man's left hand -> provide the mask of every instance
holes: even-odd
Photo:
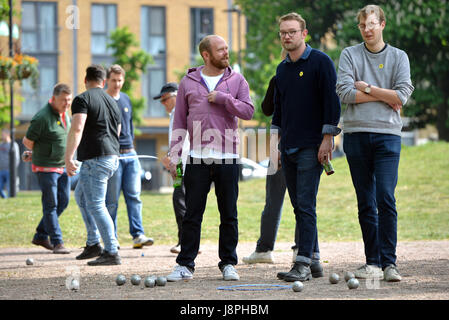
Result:
[[[331,160],[332,160],[333,140],[333,136],[328,134],[324,136],[318,152],[318,161],[321,163],[326,163]]]

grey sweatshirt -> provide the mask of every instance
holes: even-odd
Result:
[[[401,135],[402,123],[400,115],[400,111],[395,111],[387,104],[380,101],[355,104],[355,99],[357,90],[353,84],[357,81],[364,81],[369,84],[382,88],[395,90],[399,98],[404,106],[414,90],[410,77],[410,68],[408,56],[405,52],[390,45],[389,45],[382,51],[378,53],[371,53],[365,47],[363,43],[357,45],[345,48],[341,53],[338,71],[336,90],[341,102],[348,105],[343,117],[343,129],[344,133],[362,132],[368,132]]]

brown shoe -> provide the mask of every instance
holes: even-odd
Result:
[[[33,239],[32,242],[32,244],[36,245],[41,246],[49,250],[54,250],[54,246],[52,245],[48,239],[44,240]]]
[[[65,248],[63,244],[61,243],[62,244],[57,244],[54,248],[53,253],[56,254],[69,254],[70,252],[69,250]]]

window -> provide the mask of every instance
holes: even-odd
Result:
[[[213,8],[191,8],[191,65],[195,64],[195,59],[198,54],[198,45],[201,40],[206,36],[214,33],[214,29]]]
[[[32,2],[24,1],[22,4],[22,17],[21,21],[22,35],[22,52],[36,57],[39,61],[39,72],[40,70],[38,89],[32,89],[29,79],[23,81],[22,90],[22,95],[24,99],[22,103],[22,110],[20,118],[27,119],[31,118],[35,113],[45,105],[52,94],[53,87],[57,82],[57,58],[58,54],[57,27],[57,4],[54,2]]]
[[[109,41],[110,32],[117,28],[117,7],[113,4],[93,4],[91,8],[91,45],[92,63],[103,65],[107,67],[113,63],[112,50],[106,47]]]
[[[147,71],[142,78],[142,95],[146,98],[147,108],[143,114],[147,117],[167,117],[164,106],[157,100],[152,99],[159,93],[161,88],[166,82],[166,38],[165,7],[143,6],[141,10],[141,48],[153,56],[154,64],[148,66]]]

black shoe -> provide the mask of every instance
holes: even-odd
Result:
[[[91,261],[90,260],[87,264],[91,266],[111,265],[120,265],[121,263],[121,259],[118,253],[114,254],[111,254],[104,250],[101,254],[100,257],[95,260]]]
[[[86,245],[86,246],[81,254],[76,257],[77,260],[81,260],[93,258],[101,255],[101,254],[103,250],[100,244],[101,243],[98,243],[91,246]]]
[[[312,277],[315,278],[323,277],[324,275],[323,268],[319,261],[313,261],[310,267],[311,271]],[[281,280],[284,280],[285,276],[288,272],[278,272],[277,274],[277,278]]]
[[[310,280],[311,276],[311,271],[309,266],[298,262],[296,262],[293,266],[291,270],[284,276],[283,280],[288,282],[301,281],[305,281]]]

